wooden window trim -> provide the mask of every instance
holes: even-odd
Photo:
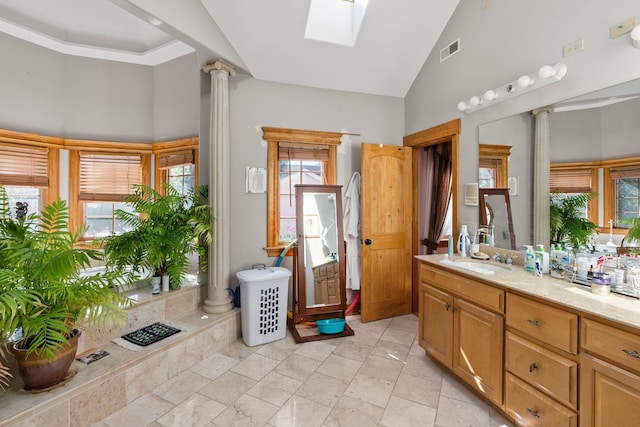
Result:
[[[70,229],[75,229],[83,223],[84,216],[83,205],[79,200],[80,190],[80,151],[91,151],[118,154],[139,154],[141,158],[140,168],[141,170],[141,185],[150,186],[150,160],[152,148],[150,143],[125,143],[101,141],[95,141],[65,140],[70,142],[68,146],[69,150],[69,211],[70,215],[69,222]]]
[[[629,158],[614,159],[601,162],[603,169],[603,199],[604,207],[603,212],[605,220],[615,219],[615,184],[614,180],[611,176],[612,169],[624,167],[629,167],[640,166],[640,157],[631,157]],[[613,233],[619,235],[627,235],[628,229],[613,227]],[[602,228],[601,232],[609,232],[609,227],[607,222]]]
[[[341,142],[342,133],[303,130],[268,127],[262,127],[263,137],[268,143],[267,154],[267,242],[265,249],[269,257],[279,256],[287,244],[279,241],[279,178],[278,155],[278,144],[282,142],[289,142],[304,145],[326,145],[329,152],[329,158],[325,172],[326,184],[335,185],[337,180],[337,147]]]
[[[192,137],[176,140],[151,143],[154,157],[154,187],[156,191],[164,193],[163,185],[166,181],[166,172],[160,169],[161,158],[165,155],[186,150],[193,150],[194,162],[194,184],[197,188],[199,184],[198,180],[199,172],[199,137]]]
[[[59,160],[60,156],[59,151],[64,145],[64,139],[62,138],[47,136],[31,133],[26,133],[8,130],[4,129],[0,129],[0,142],[8,143],[26,147],[42,147],[48,149],[48,169],[49,179],[48,186],[42,190],[42,201],[44,205],[48,205],[59,198],[60,176]]]
[[[591,186],[589,191],[593,193],[598,193],[599,181],[598,172],[601,162],[574,162],[570,163],[555,163],[550,165],[550,171],[559,170],[563,170],[567,171],[574,170],[580,170],[589,169],[591,173],[591,179],[590,177]],[[599,224],[599,197],[595,197],[590,200],[588,208],[588,219],[595,224]],[[605,210],[606,208],[606,201],[602,201],[605,203]]]
[[[511,153],[511,146],[505,145],[483,144],[479,144],[479,160],[481,165],[483,160],[498,160],[501,166],[497,169],[496,178],[496,188],[508,188],[508,159]]]

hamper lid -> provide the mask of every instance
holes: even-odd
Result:
[[[249,283],[253,282],[266,281],[275,279],[288,277],[291,276],[291,272],[287,269],[282,267],[268,267],[266,268],[259,268],[241,271],[236,274],[237,278],[243,283]]]

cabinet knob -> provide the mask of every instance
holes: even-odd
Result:
[[[634,358],[639,359],[640,359],[640,354],[636,351],[622,348],[621,351],[625,353],[627,355]]]
[[[448,311],[451,307],[451,306],[447,301],[445,304],[445,310]]]
[[[538,366],[535,362],[531,364],[529,368],[529,372],[531,373],[538,368]]]
[[[537,418],[539,418],[539,415],[537,410],[535,409],[527,408],[527,411],[533,416]]]
[[[531,324],[535,326],[540,326],[540,322],[536,320],[532,319],[531,319],[526,320]]]

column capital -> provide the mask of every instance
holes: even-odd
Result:
[[[540,107],[542,108],[535,109],[532,111],[532,115],[536,116],[541,113],[545,113],[550,114],[554,112],[554,108],[551,106],[547,106],[545,107]]]
[[[222,60],[218,59],[218,60],[208,63],[203,66],[203,70],[207,73],[211,73],[213,71],[226,71],[230,76],[234,76],[236,74],[234,66]]]

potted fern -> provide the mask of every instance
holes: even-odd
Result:
[[[597,231],[597,225],[586,218],[580,216],[580,211],[586,207],[594,193],[585,193],[569,196],[563,193],[552,193],[550,196],[550,225],[551,243],[569,243],[575,251],[582,246],[586,246],[591,235]]]
[[[184,195],[168,184],[164,187],[165,195],[147,186],[137,185],[133,194],[125,197],[124,201],[131,205],[132,211],[116,210],[116,217],[131,227],[131,231],[115,236],[108,237],[103,240],[107,264],[116,268],[124,268],[132,265],[135,270],[149,268],[161,276],[168,276],[171,289],[178,289],[189,267],[189,256],[194,253],[200,255],[201,267],[206,270],[206,258],[207,248],[212,239],[212,216],[210,207],[202,202],[208,198],[207,186],[199,186]]]
[[[107,326],[126,326],[126,307],[133,303],[126,297],[111,290],[115,286],[126,286],[133,281],[133,276],[114,271],[85,276],[80,274],[81,270],[90,267],[92,260],[102,260],[102,253],[97,250],[77,247],[77,243],[85,228],[68,230],[68,208],[66,202],[59,199],[48,205],[38,214],[20,215],[16,218],[12,218],[7,195],[4,187],[0,186],[0,325],[0,352],[8,338],[21,335],[21,339],[13,343],[11,350],[16,358],[25,389],[40,389],[49,387],[63,380],[76,354],[78,337],[83,329]],[[0,384],[8,382],[8,372],[0,368]]]

